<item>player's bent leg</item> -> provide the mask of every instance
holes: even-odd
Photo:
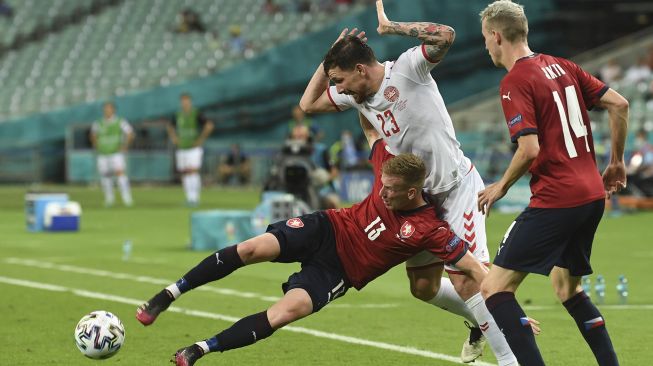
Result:
[[[170,304],[184,293],[207,283],[218,280],[227,276],[237,269],[245,265],[272,260],[279,256],[280,250],[277,238],[273,234],[265,233],[242,243],[222,249],[207,257],[176,282],[168,286],[138,308],[136,316],[137,320],[146,326],[152,324],[160,314],[168,308]]]
[[[229,328],[219,333],[213,337],[178,350],[173,357],[173,361],[179,366],[192,366],[200,358],[209,352],[222,352],[251,345],[272,335],[275,330],[311,314],[313,310],[313,303],[307,291],[300,288],[292,288],[281,299],[266,311],[246,317],[236,322]]]
[[[599,365],[606,366],[613,366],[619,364],[603,316],[580,286],[581,276],[572,276],[567,268],[554,267],[550,274],[553,286],[560,300],[575,321],[579,330],[591,349]]]
[[[494,264],[481,285],[481,289],[487,308],[496,322],[497,326],[502,330],[512,351],[521,365],[543,366],[544,362],[537,346],[531,326],[530,320],[516,301],[514,293],[528,273],[507,269]]]

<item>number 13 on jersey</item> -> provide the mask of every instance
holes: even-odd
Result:
[[[570,157],[574,158],[578,156],[571,134],[569,127],[570,124],[576,138],[585,137],[586,152],[590,152],[587,135],[588,135],[587,127],[584,123],[576,91],[574,86],[567,86],[565,89],[565,93],[569,117],[567,120],[567,113],[566,113],[560,97],[557,91],[553,91],[554,100],[557,106],[562,126],[562,130],[567,151]]]

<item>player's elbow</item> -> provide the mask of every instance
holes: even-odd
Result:
[[[299,107],[304,113],[309,114],[315,113],[316,111],[312,104],[306,102],[300,101],[299,106]]]

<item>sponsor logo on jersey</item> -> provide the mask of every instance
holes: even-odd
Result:
[[[404,222],[400,230],[400,237],[404,239],[410,237],[415,231],[415,227],[410,222],[406,221],[407,222]]]
[[[515,125],[522,122],[523,119],[521,114],[517,114],[517,115],[511,118],[508,123],[508,126],[511,128]]]
[[[447,252],[453,252],[460,244],[462,240],[457,236],[454,233],[454,237],[450,239],[445,249],[446,249]]]
[[[393,86],[387,86],[384,91],[384,98],[390,102],[394,102],[398,100],[399,96],[399,92],[397,88]]]
[[[510,92],[509,90],[507,94],[502,94],[502,99],[506,99],[510,101],[512,101],[510,97]]]
[[[287,219],[286,225],[292,228],[300,228],[304,226],[304,224],[301,219],[297,218],[292,218],[288,220]]]

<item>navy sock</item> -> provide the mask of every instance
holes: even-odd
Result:
[[[182,277],[176,284],[182,294],[190,290],[205,284],[225,277],[244,265],[237,252],[237,246],[233,245],[216,252],[206,258]]]
[[[275,330],[271,326],[267,317],[267,310],[259,313],[251,315],[240,320],[235,323],[229,328],[209,339],[205,340],[211,353],[217,351],[222,352],[233,349],[244,347],[255,343],[255,342],[266,338],[273,334]]]
[[[515,299],[514,293],[508,292],[499,292],[486,299],[486,306],[494,318],[497,324],[504,334],[507,341],[516,358],[522,366],[544,366],[545,364],[535,341],[531,326],[524,312]]]
[[[563,304],[576,323],[581,333],[593,352],[597,361],[600,366],[614,366],[619,364],[609,335],[603,317],[599,311],[584,292],[580,292],[563,303]]]

